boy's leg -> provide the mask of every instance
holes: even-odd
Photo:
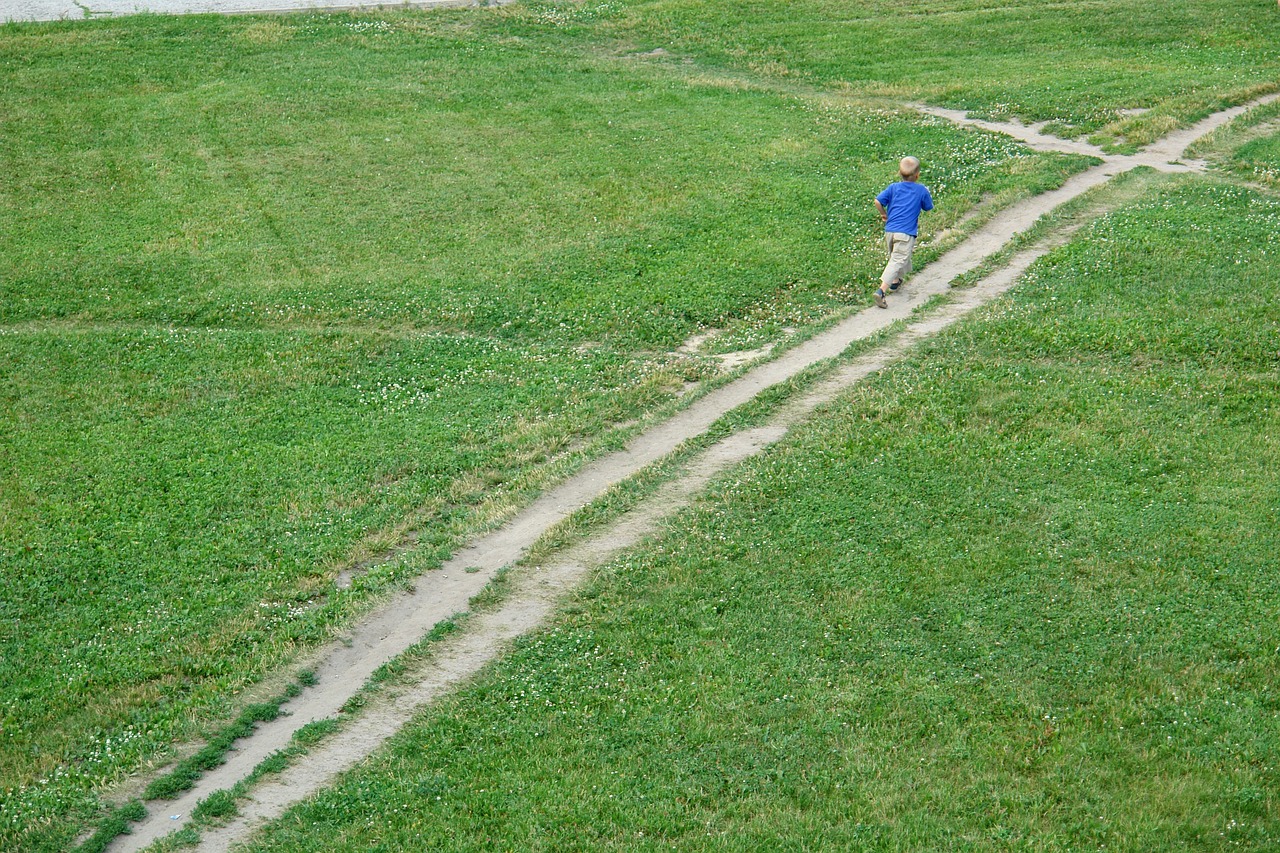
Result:
[[[909,276],[913,271],[912,260],[916,238],[912,237],[907,251],[907,255],[904,266],[896,279],[890,283],[889,291],[896,291],[901,285],[905,283],[905,278]]]
[[[898,270],[896,276],[893,280],[888,282],[887,287],[882,287],[889,292],[896,292],[903,283],[905,278],[910,272],[910,263],[908,259],[907,270]],[[898,234],[886,234],[886,247],[888,255],[887,264],[893,263],[893,250],[895,243],[904,235]]]
[[[896,282],[900,283],[911,271],[911,260],[916,238],[906,234],[889,231],[886,235],[886,244],[888,259],[881,277],[881,289],[889,288]]]

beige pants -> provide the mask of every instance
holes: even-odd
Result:
[[[885,242],[888,256],[888,260],[881,277],[881,286],[886,288],[893,282],[904,278],[912,272],[912,255],[916,242],[916,237],[901,232],[885,232]]]

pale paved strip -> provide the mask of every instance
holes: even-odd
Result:
[[[504,567],[516,561],[540,535],[619,483],[698,436],[729,411],[898,321],[906,321],[905,342],[927,337],[1009,288],[1033,261],[1050,249],[1047,245],[1020,251],[1008,264],[973,288],[957,291],[951,303],[913,323],[911,313],[931,297],[949,292],[951,280],[972,270],[1047,213],[1126,170],[1144,165],[1169,171],[1187,171],[1199,165],[1175,163],[1185,146],[1252,107],[1280,98],[1280,93],[1208,118],[1178,136],[1180,148],[1166,142],[1141,155],[1111,158],[1069,180],[1063,187],[1012,206],[910,280],[906,292],[892,295],[889,309],[868,308],[694,403],[688,409],[636,438],[626,449],[602,458],[541,497],[498,530],[470,544],[440,569],[420,575],[409,592],[356,628],[347,641],[330,646],[317,670],[318,684],[284,706],[288,715],[263,725],[233,752],[225,765],[205,775],[193,789],[177,800],[148,806],[151,814],[110,847],[111,851],[136,851],[183,825],[198,801],[245,778],[262,759],[287,746],[298,727],[334,716],[377,668],[401,654],[442,621],[467,610],[469,601]],[[894,341],[853,363],[785,409],[767,428],[729,437],[705,452],[653,502],[576,550],[578,557],[520,578],[506,606],[471,620],[463,636],[441,644],[432,676],[388,706],[361,715],[342,734],[298,762],[280,781],[258,785],[239,819],[222,830],[206,832],[202,850],[221,850],[244,838],[252,828],[327,785],[401,727],[415,709],[476,671],[500,652],[504,642],[535,627],[552,610],[558,591],[572,587],[590,567],[651,531],[659,519],[679,508],[711,476],[784,435],[787,426],[849,385],[879,369],[902,352],[903,341]]]
[[[419,8],[464,7],[486,5],[499,5],[512,0],[496,0],[490,3],[479,0],[407,0],[403,2],[362,2],[358,0],[231,0],[0,0],[0,22],[34,22],[118,17],[141,13],[174,14],[194,14],[205,13],[228,14],[273,13],[311,11],[321,12],[413,7]]]

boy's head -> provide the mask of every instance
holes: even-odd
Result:
[[[901,159],[899,166],[899,173],[902,179],[909,181],[913,181],[918,178],[920,169],[920,161],[914,157],[909,156]]]

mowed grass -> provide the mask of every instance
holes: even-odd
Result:
[[[1228,171],[1244,179],[1272,189],[1280,188],[1280,106],[1273,105],[1268,108],[1258,111],[1271,117],[1243,132],[1250,138],[1230,151],[1230,156],[1225,165]]]
[[[231,694],[298,650],[324,638],[358,601],[433,564],[486,516],[483,504],[503,492],[528,491],[531,471],[566,452],[565,444],[603,433],[613,420],[667,400],[674,375],[664,361],[437,335],[401,336],[212,330],[98,331],[0,335],[0,351],[11,368],[3,397],[7,460],[20,475],[7,480],[2,519],[5,544],[3,659],[6,747],[0,767],[8,780],[69,759],[90,764],[141,758],[182,733],[185,716]],[[409,529],[419,530],[414,557],[377,565],[356,577],[350,591],[333,588],[338,572],[399,543]]]
[[[985,194],[1011,189],[1037,190],[1061,178],[1048,158],[1029,157],[1009,141],[959,132],[911,117],[700,78],[660,60],[602,51],[584,37],[570,38],[531,10],[375,17],[313,16],[254,19],[159,19],[15,29],[4,44],[17,69],[5,81],[13,121],[6,130],[7,234],[0,322],[57,318],[262,327],[350,324],[380,328],[414,327],[522,338],[675,348],[694,327],[810,320],[862,294],[879,249],[866,222],[866,197],[894,176],[892,163],[908,149],[929,160],[932,182],[951,203],[934,224],[941,228]]]
[[[854,390],[777,447],[732,473],[655,540],[602,570],[552,625],[527,639],[472,686],[421,717],[369,763],[272,825],[254,851],[557,849],[1273,849],[1280,841],[1279,535],[1280,361],[1274,255],[1280,248],[1280,201],[1226,185],[1160,178],[1147,199],[1111,214],[1036,265],[1020,288]],[[1224,242],[1236,247],[1231,266],[1214,265]]]
[[[940,208],[931,224],[946,228],[984,198],[1005,201],[1059,184],[1083,159],[1032,155],[1008,140],[956,130],[932,119],[742,81],[600,45],[549,20],[545,8],[376,16],[158,17],[3,28],[5,114],[0,150],[0,450],[5,461],[0,489],[0,846],[61,850],[98,805],[101,786],[169,756],[173,747],[234,716],[249,687],[325,639],[357,614],[608,443],[612,428],[675,405],[687,382],[715,375],[712,359],[674,352],[693,331],[723,329],[721,347],[754,346],[867,298],[865,284],[879,268],[878,227],[867,203],[908,149],[928,160]]]
[[[1202,2],[1148,3],[1137,0],[1026,3],[863,0],[856,3],[828,0],[799,4],[776,0],[729,0],[710,4],[696,0],[646,0],[632,4],[608,3],[599,8],[625,9],[620,33],[782,79],[802,80],[896,100],[912,99],[970,110],[977,116],[1050,122],[1050,130],[1066,136],[1090,135],[1099,143],[1124,148],[1142,145],[1257,88],[1274,91],[1280,76],[1280,60],[1273,48],[1280,34],[1280,14],[1263,4],[1216,0]]]
[[[1081,160],[1031,155],[1010,142],[894,111],[898,99],[920,98],[1038,118],[1093,131],[1106,118],[1089,112],[1092,58],[1116,48],[1112,3],[1079,7],[1095,17],[1046,95],[1027,87],[1025,52],[1063,40],[1058,6],[1000,14],[947,6],[969,27],[964,48],[942,49],[966,30],[933,29],[932,62],[884,65],[868,77],[859,56],[894,55],[898,30],[875,4],[857,7],[857,28],[835,13],[789,24],[798,10],[767,4],[721,7],[743,47],[724,51],[704,19],[716,6],[528,4],[488,11],[172,19],[160,17],[1,27],[0,128],[0,565],[0,846],[62,850],[98,801],[98,786],[165,756],[171,744],[233,715],[247,686],[321,640],[388,589],[435,563],[462,539],[597,449],[611,426],[673,405],[685,380],[711,376],[708,361],[671,352],[695,330],[723,328],[719,348],[754,346],[865,298],[879,263],[878,224],[866,205],[904,153],[921,155],[938,205],[926,227],[941,232],[986,198],[998,203],[1058,184]],[[1272,19],[1203,2],[1186,5],[1195,36],[1130,3],[1129,55],[1160,65],[1162,77],[1113,74],[1104,108],[1142,106],[1174,76],[1196,81],[1196,98],[1159,101],[1173,122],[1263,86],[1275,57],[1255,47],[1276,34]],[[843,44],[829,65],[800,73],[770,57],[783,29],[795,45]],[[420,545],[388,564],[365,562],[410,539]],[[1235,32],[1243,48],[1223,54],[1212,41]],[[1138,40],[1141,25],[1157,27],[1165,42]],[[335,577],[355,569],[352,589],[335,588]]]

